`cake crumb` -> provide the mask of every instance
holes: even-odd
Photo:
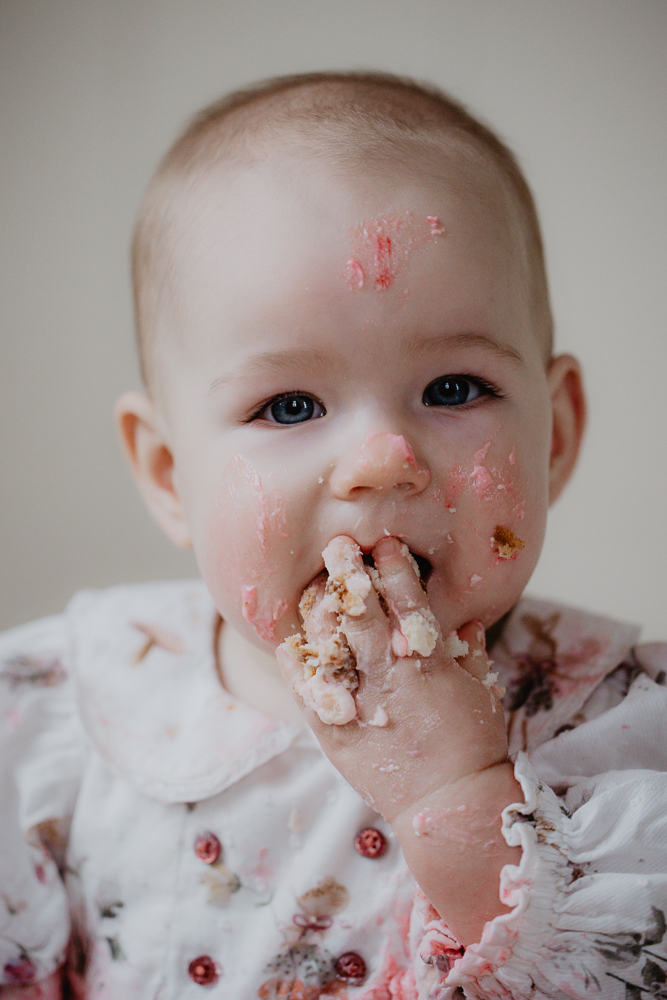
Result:
[[[520,538],[509,528],[501,525],[496,525],[491,541],[491,545],[494,552],[496,552],[499,561],[504,560],[515,559],[519,551],[525,547],[525,541]]]
[[[444,652],[453,659],[457,659],[468,654],[469,650],[469,644],[465,641],[460,639],[455,630],[453,631],[444,639]]]
[[[438,636],[438,629],[436,620],[429,608],[424,610],[412,612],[400,620],[400,630],[407,643],[408,655],[416,652],[422,656],[429,656],[434,650]]]

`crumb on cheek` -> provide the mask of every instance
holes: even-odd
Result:
[[[516,535],[509,527],[498,524],[495,528],[490,541],[492,549],[497,555],[497,562],[516,559],[519,553],[525,546],[525,541]]]

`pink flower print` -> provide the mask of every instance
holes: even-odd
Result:
[[[295,945],[312,940],[312,936],[325,933],[333,925],[333,917],[346,908],[349,902],[349,892],[344,886],[330,877],[321,881],[313,888],[302,894],[296,901],[301,911],[293,916],[293,925],[286,934],[286,944]]]
[[[58,685],[66,680],[66,673],[59,659],[20,655],[7,660],[5,672],[2,677],[8,680],[10,687],[15,688],[23,684],[41,687],[49,687]]]
[[[20,985],[28,984],[34,981],[37,971],[36,965],[29,957],[26,952],[23,952],[20,957],[6,963],[4,967],[4,973],[10,983]]]
[[[334,921],[331,916],[321,916],[298,913],[294,915],[293,920],[294,925],[300,929],[300,938],[305,937],[310,931],[317,932],[323,932],[329,929]]]
[[[347,985],[336,973],[333,956],[314,945],[301,944],[289,949],[276,956],[266,967],[265,971],[274,974],[259,987],[258,996],[263,1000],[316,1000],[320,997],[332,996],[340,998],[347,998]]]

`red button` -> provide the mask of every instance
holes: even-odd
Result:
[[[219,971],[218,967],[211,957],[206,955],[202,955],[192,961],[188,968],[188,972],[191,979],[196,983],[200,985],[211,985],[217,983],[219,976]]]
[[[357,984],[361,982],[365,977],[367,971],[366,964],[363,959],[358,953],[352,952],[346,952],[339,957],[335,963],[335,970],[338,978]]]
[[[376,858],[382,856],[385,852],[387,848],[387,840],[380,830],[373,828],[366,828],[359,833],[355,841],[355,847],[358,852],[365,857],[370,858]]]
[[[196,838],[194,846],[195,856],[207,864],[213,864],[221,856],[222,848],[220,841],[214,833],[207,831]]]

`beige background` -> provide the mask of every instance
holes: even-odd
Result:
[[[0,0],[0,127],[3,181],[0,214],[0,517],[0,626],[60,610],[76,588],[193,573],[190,556],[172,550],[143,511],[120,457],[110,416],[113,400],[125,387],[136,385],[127,272],[127,246],[135,208],[153,165],[191,112],[230,88],[276,73],[323,68],[381,68],[430,80],[450,90],[495,127],[518,153],[534,188],[544,227],[560,348],[579,353],[587,373],[592,419],[576,479],[556,507],[532,591],[645,623],[647,638],[667,637],[665,585],[667,465],[667,293],[665,241],[667,230],[667,3],[663,0],[195,0]]]

